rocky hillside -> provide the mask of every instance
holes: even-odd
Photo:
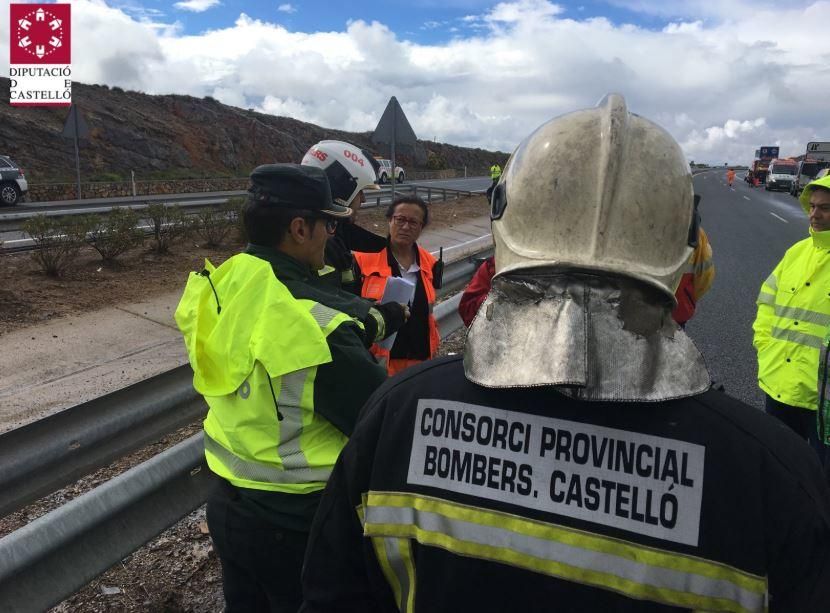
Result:
[[[155,96],[103,86],[73,83],[73,99],[86,119],[90,129],[90,138],[82,143],[80,153],[83,180],[128,180],[132,169],[140,179],[164,179],[247,175],[253,167],[266,162],[298,162],[311,144],[324,139],[346,140],[385,156],[389,153],[370,144],[369,133],[353,133],[328,129],[289,118],[274,116],[224,105],[211,98],[200,99],[177,95]],[[16,108],[9,105],[9,79],[0,77],[0,154],[9,155],[24,168],[30,182],[74,181],[74,152],[72,141],[60,137],[68,109]],[[398,156],[398,163],[411,173],[418,170],[467,167],[469,172],[482,173],[496,160],[503,165],[508,154],[420,140],[414,150]]]

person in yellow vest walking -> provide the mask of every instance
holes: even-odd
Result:
[[[243,215],[251,245],[216,268],[207,263],[204,272],[191,274],[174,318],[184,335],[196,390],[204,396],[210,409],[204,422],[205,455],[209,467],[220,483],[207,502],[207,522],[222,566],[226,612],[295,612],[301,604],[300,573],[310,525],[327,479],[355,424],[359,409],[387,376],[365,347],[372,341],[357,313],[366,301],[325,284],[315,272],[323,267],[326,241],[351,210],[333,202],[326,174],[318,168],[288,164],[260,165],[251,175],[251,193]]]
[[[487,189],[486,196],[489,202],[493,191],[495,187],[500,179],[502,172],[500,165],[495,161],[490,168],[491,186]]]
[[[758,357],[758,384],[765,394],[765,411],[778,418],[811,444],[823,461],[828,449],[819,439],[816,426],[816,411],[818,407],[817,377],[820,351],[825,332],[830,324],[830,215],[830,176],[808,183],[800,197],[800,203],[810,219],[809,237],[792,246],[762,285],[757,300],[758,310],[754,325],[754,344]]]

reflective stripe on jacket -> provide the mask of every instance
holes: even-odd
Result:
[[[377,301],[381,300],[385,289],[387,279],[393,275],[388,258],[388,248],[378,253],[369,253],[353,252],[354,257],[357,261],[364,279],[361,295],[365,298]],[[419,264],[420,270],[419,275],[425,291],[429,308],[428,320],[430,357],[435,357],[440,343],[440,334],[432,310],[436,297],[433,281],[433,267],[436,261],[432,254],[418,246]],[[386,368],[390,376],[409,366],[416,364],[421,360],[390,359],[390,350],[375,344],[369,349]]]
[[[373,395],[334,470],[311,532],[303,573],[304,610],[310,613],[379,611],[422,612],[578,611],[628,613],[680,610],[750,612],[826,611],[830,596],[830,495],[813,452],[792,432],[748,406],[715,390],[693,397],[653,403],[587,402],[566,397],[551,387],[489,389],[467,381],[461,355],[436,359],[408,370]],[[661,513],[674,507],[673,520]]]
[[[758,354],[758,378],[761,389],[774,399],[785,404],[813,410],[817,409],[817,378],[820,350],[825,331],[830,324],[830,232],[811,232],[811,237],[797,243],[787,251],[782,259],[762,285],[757,299],[758,311],[753,327],[755,333],[753,343]]]
[[[206,274],[192,273],[174,317],[182,330],[194,374],[194,388],[205,397],[210,410],[204,422],[206,459],[211,470],[237,487],[301,494],[322,490],[347,437],[314,410],[314,384],[318,367],[333,360],[326,338],[344,322],[357,322],[345,314],[308,299],[295,299],[283,283],[276,278],[270,263],[249,254],[237,254],[217,269],[207,263]]]

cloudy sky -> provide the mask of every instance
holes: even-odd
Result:
[[[328,127],[359,131],[373,130],[390,96],[397,96],[419,138],[510,151],[539,124],[559,114],[595,104],[607,91],[623,92],[631,110],[658,122],[675,136],[691,161],[747,163],[760,145],[780,145],[782,156],[803,153],[808,140],[830,141],[830,38],[827,29],[830,1],[774,0],[608,0],[601,2],[526,0],[495,2],[475,0],[253,1],[213,0],[75,0],[73,4],[73,79],[158,94],[209,95],[227,104],[293,117]],[[0,17],[0,73],[8,77],[9,23]],[[0,0],[0,16],[8,16],[8,0]]]

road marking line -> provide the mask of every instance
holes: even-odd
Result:
[[[747,200],[751,200],[750,199],[748,196],[744,195],[743,198]]]
[[[788,220],[787,220],[772,212],[768,212],[771,213],[769,214],[775,217],[781,221],[785,223],[788,223]]]

